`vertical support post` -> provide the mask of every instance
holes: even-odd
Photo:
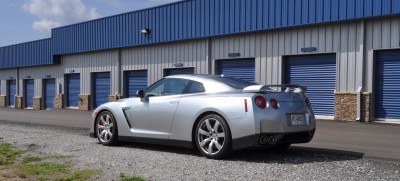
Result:
[[[118,89],[116,94],[115,92],[116,99],[119,99],[119,97],[122,97],[124,93],[123,92],[125,91],[122,91],[122,83],[123,85],[122,79],[123,81],[122,75],[123,77],[122,72],[122,56],[121,49],[118,49],[118,60],[117,71],[118,79],[117,77],[118,85]]]
[[[15,79],[16,83],[16,92],[14,96],[14,98],[18,96],[19,96],[20,90],[20,85],[19,87],[20,82],[19,79],[20,81],[19,76],[19,68],[17,68],[16,71],[16,81]]]
[[[356,121],[360,121],[361,119],[361,102],[362,96],[361,98],[362,91],[362,87],[360,86],[357,91],[357,114]]]
[[[212,47],[211,38],[208,38],[207,41],[207,56],[208,68],[207,72],[208,74],[212,74],[214,73],[212,69],[213,65],[212,67]]]

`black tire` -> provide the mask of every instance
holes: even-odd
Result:
[[[205,116],[198,122],[194,131],[194,139],[196,146],[202,155],[206,156],[207,158],[216,159],[221,159],[226,157],[230,155],[232,151],[232,144],[231,133],[229,127],[227,123],[221,116],[214,114],[210,114]]]
[[[117,124],[115,120],[115,118],[111,112],[107,111],[104,111],[100,113],[101,114],[96,118],[95,129],[96,135],[98,139],[99,143],[108,146],[114,145],[118,143],[118,133]],[[99,127],[102,126],[102,128]]]

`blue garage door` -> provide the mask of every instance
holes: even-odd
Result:
[[[94,73],[93,76],[94,77],[93,82],[93,104],[94,108],[95,108],[107,102],[108,102],[108,98],[110,94],[110,73],[106,72],[108,73]]]
[[[53,106],[53,101],[55,97],[56,92],[55,79],[45,79],[44,82],[44,90],[43,94],[44,100],[44,109],[51,109],[55,106]]]
[[[67,76],[66,87],[67,107],[78,107],[79,105],[79,101],[78,103],[80,91],[80,74],[68,74]]]
[[[286,73],[285,77],[288,84],[298,84],[309,87],[306,94],[309,98],[312,105],[314,111],[316,115],[327,116],[334,116],[334,94],[336,83],[336,54],[324,54],[322,55],[316,55],[294,56],[288,57],[285,63],[285,69]]]
[[[141,70],[139,71],[129,71],[125,72],[125,97],[136,97],[136,92],[139,90],[143,90],[147,88],[147,71],[145,70]]]
[[[15,102],[16,86],[16,81],[14,80],[9,80],[7,81],[8,83],[8,87],[7,94],[8,92],[7,98],[8,106],[13,107],[15,106]]]
[[[217,61],[217,74],[221,75],[222,73],[226,76],[230,76],[250,81],[255,81],[255,60],[253,59],[241,59],[237,60],[223,60]]]
[[[400,119],[400,64],[400,50],[389,50],[387,51],[381,51],[377,53],[375,71],[376,71],[375,80],[375,118],[396,119]]]
[[[34,80],[24,80],[24,93],[25,107],[27,107],[32,108],[33,106],[34,89]]]
[[[190,68],[179,68],[169,69],[165,69],[164,74],[166,76],[175,75],[190,74],[194,74],[194,68],[192,67]]]

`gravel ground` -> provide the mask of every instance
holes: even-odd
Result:
[[[270,150],[248,150],[236,152],[233,156],[226,160],[212,160],[201,157],[199,153],[191,149],[130,143],[124,143],[114,147],[106,147],[98,144],[96,139],[88,137],[88,130],[14,123],[0,121],[0,141],[14,143],[21,149],[25,149],[35,147],[35,153],[46,155],[74,155],[71,159],[75,169],[96,168],[104,171],[96,178],[100,180],[109,180],[118,179],[120,173],[133,176],[141,176],[149,180],[400,180],[400,163],[396,162],[372,160],[354,157],[323,154],[305,149],[299,149],[293,148],[281,153],[274,152]]]

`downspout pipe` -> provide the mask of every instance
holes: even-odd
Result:
[[[17,68],[16,71],[16,92],[14,98],[15,100],[15,97],[18,97],[20,92],[20,84],[19,79],[20,81],[19,74],[19,68]]]

